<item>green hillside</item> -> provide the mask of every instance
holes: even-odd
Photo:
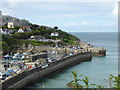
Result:
[[[61,40],[62,41],[57,44],[61,46],[71,45],[75,45],[76,43],[76,41],[81,41],[78,38],[59,29],[55,27],[53,28],[48,27],[50,28],[48,28],[45,26],[31,25],[32,32],[30,32],[18,33],[16,27],[12,29],[14,32],[13,34],[9,35],[2,35],[2,50],[4,54],[7,54],[9,52],[14,52],[20,48],[22,48],[23,44],[27,45],[26,46],[26,47],[30,44],[34,46],[39,46],[43,45],[48,46],[55,46],[56,43],[52,42],[37,41],[35,40],[27,40],[29,39],[31,35],[40,35],[46,38],[47,39]],[[52,36],[52,37],[50,36],[52,32],[56,32],[60,35],[56,36]]]

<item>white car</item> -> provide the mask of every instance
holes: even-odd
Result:
[[[48,64],[44,65],[41,67],[44,68],[48,67]]]

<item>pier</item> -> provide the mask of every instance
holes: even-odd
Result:
[[[81,46],[83,51],[90,51],[91,52],[93,56],[106,56],[106,50],[104,48],[100,47],[96,47],[92,45],[85,42],[80,42],[80,46]]]

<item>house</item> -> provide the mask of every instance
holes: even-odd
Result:
[[[20,33],[24,32],[25,31],[21,28],[17,31]]]
[[[14,28],[14,23],[12,22],[8,22],[7,25],[8,28]]]
[[[21,27],[18,31],[19,33],[26,32],[31,32],[31,28],[28,26],[23,26],[25,27]]]
[[[0,31],[1,34],[5,34],[5,35],[9,34],[13,32],[14,31],[6,29],[2,28],[4,29],[1,28]]]
[[[41,40],[42,38],[42,40],[46,39],[46,38],[40,35],[32,35],[30,38],[30,40]]]
[[[51,33],[50,37],[51,36],[58,36],[58,32],[55,32]]]
[[[2,33],[4,33],[1,27],[0,29],[0,33],[4,34]]]

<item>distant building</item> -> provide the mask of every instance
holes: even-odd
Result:
[[[8,28],[14,28],[14,23],[12,22],[8,22],[7,25]]]
[[[31,32],[31,28],[28,26],[23,26],[25,27],[21,27],[18,31],[19,33],[24,32]]]
[[[53,32],[53,34],[52,32],[50,36],[58,36],[59,35],[58,32]]]
[[[4,33],[1,27],[0,29],[0,33],[4,34],[2,33]]]
[[[5,34],[5,35],[9,34],[13,32],[12,30],[4,29],[0,28],[0,33]]]
[[[46,39],[46,38],[40,35],[32,35],[30,38],[30,40],[37,40]]]

